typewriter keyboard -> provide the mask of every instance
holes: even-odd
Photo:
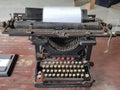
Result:
[[[63,60],[65,61],[59,60],[53,61],[49,60],[45,60],[41,62],[40,65],[41,69],[42,70],[38,71],[37,77],[38,79],[43,78],[43,81],[46,82],[52,81],[55,82],[59,82],[57,81],[61,82],[65,81],[65,83],[69,82],[84,81],[90,80],[90,75],[88,70],[88,66],[87,65],[88,61],[84,60],[85,61],[77,61],[73,60],[67,61]]]

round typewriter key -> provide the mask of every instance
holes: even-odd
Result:
[[[72,74],[74,70],[72,69],[70,71]]]
[[[41,71],[39,71],[38,74],[41,74]]]
[[[45,68],[46,65],[45,66],[43,63],[42,68]]]
[[[85,77],[88,78],[89,78],[89,74],[85,74]]]
[[[84,68],[84,65],[79,66],[82,68]]]
[[[77,75],[75,74],[71,75],[74,77]]]
[[[61,57],[61,60],[65,60],[65,57]]]
[[[50,68],[53,68],[53,65],[50,65]]]
[[[66,66],[64,65],[60,66],[63,68]]]
[[[75,68],[74,70],[75,74],[77,71]]]
[[[73,57],[71,57],[71,60],[75,60],[75,58]]]
[[[62,71],[64,74],[66,70],[64,69]]]
[[[58,72],[61,72],[63,70],[59,69]]]
[[[66,64],[68,62],[64,61],[63,63]]]
[[[68,77],[68,73],[65,73],[65,77]]]
[[[74,66],[70,65],[68,66],[71,68]]]
[[[78,61],[75,61],[75,64],[78,64]]]
[[[57,69],[54,69],[54,72],[57,72]]]
[[[42,68],[42,72],[45,72],[47,70],[43,69]]]
[[[49,65],[44,66],[47,68],[49,68]]]
[[[82,69],[82,72],[85,72],[85,69]]]
[[[51,61],[48,61],[48,64],[51,64]]]
[[[50,70],[51,74],[54,70],[52,69]]]
[[[78,69],[78,72],[81,72],[81,69]]]
[[[76,74],[78,78],[80,75],[79,73]]]
[[[74,64],[74,61],[71,61],[71,64]]]
[[[65,71],[69,73],[71,71],[68,69]]]
[[[76,65],[73,65],[73,68],[76,68]]]
[[[57,56],[57,60],[60,60],[62,58],[58,57]]]
[[[70,61],[68,61],[67,64],[70,64]]]
[[[61,68],[61,65],[58,65],[58,68]]]
[[[56,64],[59,64],[59,61],[56,61]]]
[[[70,67],[68,66],[70,65],[65,65],[66,68]]]
[[[47,75],[49,74],[44,74],[45,77],[49,76]]]
[[[37,75],[37,78],[40,79],[41,77],[41,75]]]
[[[87,60],[83,60],[83,62],[85,65],[88,61]]]
[[[80,65],[77,65],[77,68],[80,68]]]
[[[82,72],[81,77],[84,77],[84,74]]]
[[[52,77],[55,77],[56,74],[54,73],[53,72]]]
[[[47,75],[50,77],[53,75],[51,74]]]
[[[62,64],[64,62],[60,61],[59,63]]]
[[[56,60],[56,57],[52,57],[52,60]]]
[[[82,62],[80,61],[77,63],[82,64]]]
[[[73,74],[69,73],[69,77],[73,76],[71,75]]]
[[[48,69],[46,70],[47,74],[50,70]]]
[[[58,77],[61,75],[59,74],[55,75]]]
[[[62,73],[61,76],[62,77],[65,75]]]
[[[54,68],[57,68],[57,65],[54,65]]]
[[[66,57],[66,60],[70,60],[70,57]]]
[[[47,61],[44,61],[44,64],[47,64]]]

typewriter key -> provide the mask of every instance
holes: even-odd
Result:
[[[60,61],[59,63],[62,64],[64,62]]]
[[[45,68],[47,66],[43,64],[42,67],[43,68]]]
[[[40,79],[41,77],[41,75],[37,75],[37,78]]]
[[[51,64],[51,61],[48,61],[48,64]]]
[[[78,61],[75,61],[75,64],[78,64]]]
[[[60,66],[62,65],[58,65],[58,68],[62,67]]]
[[[85,74],[85,77],[88,78],[89,78],[89,74]]]
[[[73,65],[73,68],[76,68],[76,65]]]
[[[69,73],[71,71],[68,69],[65,71]]]
[[[52,75],[54,78],[56,74],[54,73]]]
[[[64,74],[66,70],[64,69],[62,71]]]
[[[60,66],[63,68],[66,66],[64,65]]]
[[[54,72],[57,72],[57,69],[54,69]]]
[[[71,69],[70,71],[72,74],[73,70],[73,69]]]
[[[71,64],[74,64],[74,61],[71,61]]]
[[[47,64],[47,61],[44,61],[44,64]]]
[[[68,61],[67,64],[70,64],[70,61]]]
[[[81,69],[78,69],[78,72],[81,72]]]
[[[58,77],[61,75],[59,74],[55,75]]]
[[[77,65],[77,68],[80,68],[80,65]]]
[[[68,65],[64,66],[67,68],[70,66]]]
[[[63,70],[59,69],[58,72],[61,72]]]
[[[75,74],[71,75],[74,77],[77,75]]]
[[[70,68],[72,68],[72,65],[69,65]]]
[[[85,65],[88,61],[87,60],[83,60],[83,62]]]
[[[65,77],[68,77],[68,73],[65,73]]]
[[[74,70],[75,74],[77,71],[75,68]]]
[[[57,68],[57,65],[54,65],[54,68]]]
[[[38,74],[41,74],[41,71],[39,71]]]
[[[42,69],[42,72],[45,72],[46,70],[47,69]]]
[[[63,63],[66,64],[68,62],[64,61]]]
[[[82,64],[82,62],[80,61],[77,63]]]
[[[82,68],[84,68],[84,65],[79,66]]]
[[[50,70],[51,74],[54,70],[52,69]]]
[[[84,74],[82,72],[81,77],[84,77]]]
[[[46,70],[47,74],[50,70],[48,69]]]
[[[59,61],[56,61],[56,64],[59,64]]]
[[[49,74],[44,74],[45,77],[49,76],[47,75]]]
[[[78,78],[80,75],[79,73],[76,74]]]
[[[50,65],[50,68],[53,68],[53,65]]]
[[[82,69],[82,72],[85,72],[85,69]]]
[[[44,66],[47,68],[49,68],[49,65]]]
[[[50,77],[53,75],[51,74],[47,75]]]
[[[73,74],[69,73],[69,77],[73,76],[71,75]]]
[[[61,76],[62,77],[65,75],[62,73]]]

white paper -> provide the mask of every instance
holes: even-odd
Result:
[[[62,22],[77,23],[81,23],[81,11],[80,7],[44,7],[43,10],[43,22]]]
[[[0,67],[7,67],[8,63],[9,63],[9,59],[0,59]]]

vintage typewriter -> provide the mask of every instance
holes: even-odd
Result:
[[[8,34],[11,36],[29,36],[29,38],[32,42],[33,45],[35,45],[36,62],[35,81],[35,87],[43,88],[44,86],[45,88],[52,87],[90,87],[94,81],[93,77],[92,76],[90,67],[94,65],[94,63],[90,61],[90,59],[92,48],[96,43],[95,37],[107,37],[114,36],[116,35],[111,32],[112,26],[109,24],[104,23],[101,19],[97,19],[95,15],[89,15],[87,14],[87,10],[81,10],[82,17],[81,18],[82,23],[71,23],[47,22],[43,22],[43,8],[26,8],[25,13],[14,13],[14,15],[12,19],[7,22],[3,22],[3,26],[4,28],[3,32],[4,34]]]

